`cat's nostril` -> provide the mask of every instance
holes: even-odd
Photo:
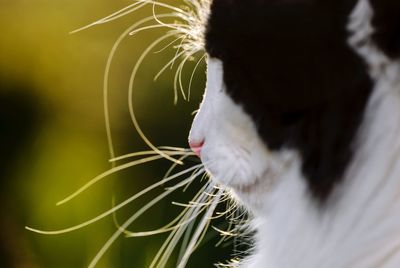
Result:
[[[195,154],[200,157],[202,148],[204,144],[204,140],[203,140],[199,142],[195,142],[191,141],[189,143],[190,147]]]

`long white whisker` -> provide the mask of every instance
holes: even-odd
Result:
[[[183,175],[192,171],[201,165],[197,165],[187,169],[174,175],[164,179],[150,186],[131,197],[120,203],[120,204],[92,219],[72,227],[56,231],[44,231],[28,227],[25,228],[29,230],[41,234],[54,235],[66,233],[76,230],[80,229],[93,223],[111,214],[125,206],[140,197],[158,187],[163,185],[163,184],[168,182]],[[169,190],[172,192],[173,190]]]
[[[70,32],[72,34],[82,31],[91,27],[109,22],[124,16],[130,13],[134,12],[143,7],[147,4],[145,3],[136,2],[136,3],[127,6],[101,19],[82,27],[77,29]]]
[[[114,58],[116,52],[121,43],[129,34],[132,31],[141,25],[150,21],[154,19],[152,16],[143,19],[137,22],[124,31],[118,38],[115,42],[108,56],[105,70],[104,74],[103,87],[103,104],[104,116],[108,145],[111,159],[115,157],[115,154],[111,129],[109,110],[109,96],[108,98],[109,90],[109,76],[112,62]],[[172,17],[175,15],[167,14],[160,14],[159,17]]]
[[[184,235],[184,240],[180,251],[178,268],[185,267],[193,251],[198,247],[205,235],[216,208],[219,203],[223,201],[223,189],[213,189],[212,182],[208,182],[176,218],[163,227],[152,231],[138,232],[130,232],[126,229],[144,213],[168,195],[181,187],[185,191],[191,184],[204,170],[201,164],[171,175],[178,165],[183,165],[183,160],[195,154],[187,149],[171,147],[157,147],[146,137],[136,117],[133,105],[134,84],[138,71],[146,57],[159,45],[169,42],[166,46],[154,53],[158,53],[170,47],[176,49],[174,58],[165,65],[156,75],[154,79],[156,80],[164,73],[167,68],[173,68],[178,59],[182,60],[177,67],[174,77],[174,103],[178,102],[178,86],[184,100],[189,100],[191,88],[196,71],[206,55],[202,56],[196,63],[190,77],[189,86],[186,93],[183,77],[187,61],[191,61],[195,54],[201,50],[204,43],[203,28],[207,15],[206,5],[210,4],[210,0],[182,0],[186,6],[181,8],[156,0],[137,0],[133,4],[121,9],[106,17],[74,31],[73,33],[101,24],[112,21],[127,15],[148,5],[152,5],[153,16],[142,19],[131,26],[120,35],[110,51],[104,74],[103,96],[104,102],[104,112],[108,143],[110,154],[110,161],[113,165],[111,169],[95,177],[68,197],[57,203],[57,206],[69,201],[77,196],[102,179],[126,168],[164,158],[173,162],[162,180],[148,187],[101,214],[81,224],[57,231],[41,231],[27,227],[28,230],[44,234],[58,234],[73,231],[84,227],[112,214],[131,202],[168,182],[185,174],[185,179],[179,182],[172,187],[167,187],[163,193],[145,205],[120,226],[115,218],[118,229],[101,248],[88,267],[94,267],[119,236],[124,233],[127,237],[138,237],[171,232],[153,260],[150,267],[165,267],[172,253]],[[129,80],[128,103],[130,117],[135,128],[140,137],[151,150],[116,156],[111,132],[109,98],[109,79],[111,66],[116,52],[121,43],[127,36],[137,34],[143,31],[164,28],[170,29],[166,34],[152,42],[142,53],[135,64]],[[116,162],[127,159],[134,159],[141,156],[146,157],[115,167]],[[157,14],[158,6],[162,10],[168,9],[167,13]],[[171,42],[167,39],[176,36],[178,37]],[[199,215],[203,215],[200,221],[196,220]],[[179,203],[173,203],[177,205],[184,205]],[[167,22],[176,19],[172,23]]]
[[[128,34],[132,36],[142,31],[148,30],[150,29],[165,28],[169,28],[175,30],[181,31],[182,30],[181,27],[185,25],[177,24],[168,24],[164,25],[154,24],[156,25],[145,26],[141,28],[134,30]]]
[[[173,6],[168,4],[162,3],[157,1],[147,0],[137,0],[140,2],[149,4],[153,4],[161,7],[165,7],[166,8],[177,12],[185,16],[190,17],[190,14],[189,14],[185,11],[184,10]]]
[[[182,72],[185,65],[189,58],[193,56],[191,55],[194,53],[190,53],[185,57],[179,65],[176,72],[175,77],[177,77],[179,81],[179,87],[182,95],[185,100],[187,100],[187,98],[184,89],[182,81]]]
[[[184,100],[187,100],[186,95],[183,88],[181,77],[182,70],[187,60],[191,57],[193,53],[189,53],[179,65],[176,71],[174,78],[174,92],[177,92],[178,84],[179,81],[179,87]],[[184,51],[182,52],[186,53],[188,52]],[[176,105],[176,100],[178,99],[175,99],[175,103]]]
[[[183,35],[182,33],[182,39],[180,43],[176,48],[176,50],[174,58],[173,58],[174,60],[171,66],[171,71],[175,63],[176,59],[178,59],[178,57],[177,56],[181,49],[184,48],[185,45],[184,45],[187,40],[189,35],[187,34]]]
[[[187,29],[187,31],[190,31],[190,26],[185,24],[177,24],[165,23],[159,19],[162,17],[159,17],[155,10],[156,4],[153,4],[152,8],[153,16],[154,20],[159,24],[164,26],[168,28],[176,29],[180,31],[183,31],[183,29]],[[189,23],[189,17],[187,17],[185,18],[182,19],[187,23]]]
[[[166,146],[162,146],[158,147],[161,149],[168,150],[174,151],[172,150],[179,151],[185,151],[192,152],[191,149],[178,147]]]
[[[171,60],[155,75],[154,80],[155,81],[159,78],[164,71],[175,62],[175,60],[184,54],[185,54],[185,51],[182,51],[182,52],[176,55],[175,56],[172,60]]]
[[[199,237],[201,237],[205,227],[206,227],[210,220],[210,218],[214,212],[215,209],[218,204],[219,199],[222,193],[222,189],[221,191],[220,189],[212,204],[208,209],[206,213],[203,217],[191,239],[186,251],[179,263],[180,264],[176,267],[179,268],[184,268],[186,265],[189,258],[196,246],[198,242]]]
[[[117,230],[103,246],[100,250],[96,255],[88,267],[91,268],[95,267],[95,266],[104,254],[108,249],[123,232],[123,230],[130,226],[134,221],[150,208],[156,204],[165,197],[173,192],[171,189],[170,191],[166,191],[155,198],[148,203],[144,206],[132,216],[122,225],[120,229]]]
[[[130,238],[135,237],[141,237],[154,235],[163,233],[170,232],[190,223],[193,221],[204,211],[205,207],[203,207],[195,214],[190,218],[180,223],[170,227],[163,227],[153,231],[141,232],[128,232],[126,233],[126,237]],[[178,218],[174,220],[175,222],[180,219]],[[167,225],[171,225],[171,223],[170,223]]]
[[[130,153],[125,155],[119,156],[109,160],[111,162],[115,162],[139,156],[148,155],[158,155],[158,153],[151,150],[147,151],[145,151]],[[176,151],[160,150],[166,154],[173,155],[179,156],[177,155],[189,156],[194,155],[194,153],[182,151]]]
[[[164,178],[169,177],[170,175],[178,165],[177,163],[172,163],[171,167],[168,169],[164,176]],[[182,161],[184,160],[188,157],[190,156],[188,155],[183,155],[182,157],[177,160]]]
[[[190,237],[191,235],[196,222],[194,219],[187,227],[185,231],[178,257],[178,260],[182,259],[183,256],[188,245],[190,241]],[[206,208],[205,206],[200,212],[204,211]],[[198,216],[201,214],[199,213],[196,215]]]
[[[238,209],[239,208],[235,206],[231,206],[228,208],[223,212],[217,212],[215,217],[214,218],[216,219],[221,217],[226,216],[226,218],[231,218],[231,217]],[[222,201],[226,201],[228,200],[224,200]]]
[[[203,241],[204,238],[209,228],[211,219],[211,217],[206,223],[203,228],[203,231],[199,234],[201,235],[197,238],[197,242],[194,246],[192,250],[193,253],[199,246]],[[187,264],[183,265],[186,266],[186,265]],[[189,256],[190,257],[191,253]]]
[[[191,74],[190,81],[189,80],[188,96],[188,100],[190,100],[191,92],[192,83],[194,78],[194,76],[197,70],[200,65],[201,62],[206,58],[207,54],[204,54],[197,62]]]
[[[165,267],[173,251],[177,246],[181,238],[185,233],[188,226],[187,224],[184,228],[182,228],[178,229],[176,233],[173,236],[173,237],[168,246],[163,253],[161,258],[157,267]],[[197,213],[198,210],[200,210],[200,208],[193,208],[193,214]]]
[[[131,161],[131,162],[114,167],[103,173],[97,176],[91,180],[81,187],[76,191],[64,199],[56,203],[57,207],[58,206],[66,203],[73,199],[89,188],[93,185],[98,182],[104,178],[108,177],[108,176],[118,172],[134,166],[147,163],[153,161],[158,160],[163,158],[163,156],[159,155],[154,155],[156,156],[152,156],[145,158],[139,159],[135,161]]]
[[[125,230],[124,231],[125,235],[128,237],[137,237],[153,235],[172,231],[179,228],[195,219],[205,208],[204,206],[197,214],[186,220],[182,221],[177,224],[176,223],[184,216],[185,216],[189,208],[185,208],[173,221],[163,227],[156,229],[158,230],[143,232],[132,232]],[[194,174],[189,178],[184,181],[188,183],[192,180],[194,180],[198,175],[199,174]],[[174,190],[176,189],[172,189],[170,190]]]
[[[125,230],[124,231],[124,232],[127,237],[131,237],[144,236],[156,234],[174,230],[174,228],[179,228],[179,226],[183,225],[183,223],[176,225],[174,224],[177,223],[186,213],[189,208],[185,208],[174,220],[165,226],[156,230],[152,231],[144,232],[132,232]],[[196,169],[189,178],[186,183],[189,184],[190,180],[194,180],[200,173],[196,174],[193,173],[197,173],[198,169]],[[118,228],[120,228],[120,226],[117,221],[115,217],[114,216],[114,220]],[[163,180],[167,177],[169,177],[169,172],[167,172],[163,179]],[[172,166],[176,165],[175,162]],[[194,216],[194,218],[198,216]],[[115,206],[114,203],[113,206]],[[200,171],[203,172],[205,171]]]
[[[203,167],[201,167],[195,170],[187,181],[185,180],[177,184],[172,187],[168,187],[164,189],[169,190],[174,190],[180,188],[184,186],[188,183],[192,181],[193,179],[194,178],[198,176],[202,173],[204,172],[204,171]]]
[[[164,51],[168,48],[170,47],[175,43],[183,38],[183,36],[180,36],[178,37],[159,50],[158,50],[153,53],[157,54],[160,53]]]
[[[177,162],[180,164],[177,160],[165,154],[152,144],[150,140],[146,137],[141,128],[136,118],[133,106],[133,85],[135,80],[136,74],[140,66],[144,59],[154,47],[171,36],[175,35],[175,32],[170,32],[154,41],[142,54],[138,60],[132,72],[129,84],[128,103],[131,120],[137,132],[144,142],[152,149],[158,153],[165,158],[173,162]]]
[[[180,239],[185,232],[190,223],[189,221],[188,223],[177,229],[172,232],[165,241],[159,250],[151,263],[150,268],[157,267],[164,267],[170,256],[173,250]],[[198,214],[201,208],[197,207],[193,207],[188,209],[188,210],[181,222],[187,221],[189,219],[194,215]],[[205,185],[198,193],[193,199],[200,202],[206,198],[208,198],[202,193],[209,185]]]

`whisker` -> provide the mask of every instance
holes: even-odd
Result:
[[[237,234],[233,232],[235,228],[233,228],[233,221],[229,221],[229,225],[228,226],[227,231],[223,231],[218,228],[217,228],[213,226],[211,227],[215,230],[220,233],[221,237],[221,238],[215,245],[216,247],[220,247],[219,246],[230,238],[238,236],[237,235]]]
[[[184,209],[178,216],[169,223],[166,225],[153,231],[139,232],[134,232],[124,229],[123,232],[127,238],[134,237],[149,236],[162,233],[167,232],[174,230],[174,228],[179,228],[179,225],[175,225],[186,213],[188,209]],[[113,219],[115,224],[117,228],[121,228],[121,225],[119,224],[115,213],[113,213]],[[115,203],[113,199],[113,208],[115,205]]]
[[[178,268],[184,268],[191,254],[195,248],[199,238],[204,230],[205,226],[209,223],[210,218],[214,212],[215,209],[218,203],[219,198],[222,193],[222,191],[220,190],[214,200],[214,201],[208,209],[206,213],[203,217],[191,239],[186,251],[179,263]]]
[[[173,231],[164,242],[163,244],[157,253],[149,267],[151,268],[156,267],[164,267],[176,245],[189,226],[194,223],[194,219],[193,222],[189,222],[181,227]],[[200,208],[195,207],[193,208],[188,208],[187,214],[186,212],[183,219],[182,217],[181,222],[185,221],[195,215],[199,212]],[[208,185],[204,185],[193,199],[200,201],[207,197],[203,193],[204,190],[207,189]]]
[[[183,190],[181,191],[186,192],[188,188],[189,188],[193,181],[189,183],[183,188]],[[202,171],[204,174],[205,170],[203,164],[202,165]],[[200,183],[202,181],[200,178]]]
[[[110,127],[109,117],[108,100],[108,78],[109,70],[114,53],[119,44],[125,36],[126,32],[118,39],[114,46],[109,58],[106,70],[104,86],[105,113],[107,133],[110,152],[111,158],[114,158],[114,152],[111,132]],[[158,153],[168,159],[172,161],[177,161],[174,159],[169,157],[156,149],[154,145],[150,142],[141,130],[133,112],[132,101],[131,97],[134,78],[136,74],[138,68],[140,64],[137,64],[135,67],[130,80],[129,101],[129,108],[132,120],[135,127],[141,137],[148,146],[153,149]],[[153,10],[155,5],[166,7],[178,13],[176,14],[168,14],[154,15],[153,13],[153,18],[160,24],[165,26],[169,26],[173,28],[170,24],[163,23],[159,18],[164,17],[177,17],[180,13],[180,18],[187,21],[191,17],[189,13],[186,12],[181,9],[162,3],[155,1],[144,0],[139,3],[146,4],[153,4]],[[171,32],[163,37],[165,38],[158,39],[153,43],[152,43],[148,49],[149,51],[159,43],[168,37],[184,32],[183,28],[188,27],[184,24],[180,24],[175,26],[180,28],[175,32]],[[130,27],[130,32],[139,25],[144,23],[146,21],[150,21],[150,18],[146,18],[135,24],[136,27]],[[138,31],[157,27],[161,27],[158,25],[154,25],[152,26],[143,27]],[[139,59],[138,63],[143,61],[144,57],[148,54],[147,49]],[[136,32],[139,30],[137,28]]]
[[[204,172],[204,168],[203,170],[202,167],[198,169],[197,169],[193,172],[188,180],[189,183],[189,180],[194,180],[192,179],[198,176],[202,173]],[[164,189],[169,190],[174,190],[182,187],[187,184],[186,180],[179,183],[172,187],[167,187]]]
[[[173,63],[171,65],[171,71],[174,65],[175,65],[176,59],[178,59],[178,57],[177,56],[181,49],[184,48],[184,47],[185,41],[186,43],[189,35],[187,34],[183,35],[182,33],[182,39],[180,43],[176,48],[176,50]],[[182,50],[186,51],[184,49]]]
[[[159,50],[155,51],[154,54],[156,54],[160,53],[164,51],[168,48],[170,47],[175,43],[180,40],[184,38],[184,36],[180,36],[178,37],[171,42],[169,43],[164,47]]]
[[[160,1],[146,0],[136,0],[143,3],[144,3],[156,5],[161,7],[165,7],[166,8],[177,12],[188,17],[190,17],[190,14],[189,14],[185,11],[184,10],[168,4],[159,2]]]
[[[129,34],[133,30],[143,24],[153,20],[152,16],[140,20],[126,29],[117,39],[114,44],[108,56],[103,78],[103,105],[105,125],[108,145],[110,156],[111,159],[115,157],[115,153],[112,136],[110,119],[109,110],[109,76],[112,62],[114,58],[115,54],[121,43]],[[160,14],[159,17],[168,17],[173,16],[170,14]]]
[[[141,237],[154,235],[164,233],[169,232],[182,227],[183,226],[190,223],[196,219],[196,218],[207,208],[203,207],[195,214],[190,218],[178,224],[171,227],[164,227],[153,231],[143,232],[130,232],[126,234],[127,239],[128,238],[137,237]],[[180,218],[176,219],[179,220],[179,219]]]
[[[95,267],[95,266],[104,254],[115,241],[123,232],[121,231],[125,229],[130,225],[139,217],[150,208],[156,204],[167,196],[173,192],[172,190],[170,191],[166,191],[155,198],[145,205],[140,209],[124,223],[121,227],[121,229],[119,229],[113,234],[96,255],[88,267],[91,268]]]
[[[186,63],[191,56],[192,58],[193,53],[188,53],[185,58],[182,60],[177,69],[176,72],[174,80],[174,87],[177,87],[177,83],[179,82],[179,87],[184,100],[187,100],[185,92],[183,87],[182,80],[182,71]]]
[[[194,246],[192,250],[192,252],[194,252],[200,245],[203,241],[205,236],[206,235],[210,225],[211,219],[211,218],[205,223],[207,224],[203,227],[203,230],[200,235],[198,239],[197,238],[197,242]],[[190,256],[192,253],[190,253],[189,258]],[[185,263],[184,268],[186,265]]]
[[[190,201],[188,204],[176,202],[172,202],[172,204],[179,206],[186,207],[193,207],[206,206],[210,205],[213,201],[212,200],[208,202],[204,202]],[[208,195],[209,199],[213,198]],[[205,196],[206,194],[207,193],[203,193]]]
[[[73,199],[89,188],[96,183],[104,178],[108,177],[108,176],[113,174],[131,167],[147,163],[153,161],[161,159],[165,158],[164,157],[160,155],[154,155],[156,156],[152,156],[129,162],[125,164],[120,165],[110,169],[107,171],[95,177],[91,180],[85,184],[73,193],[64,199],[56,203],[57,207],[58,206],[66,203]]]
[[[195,214],[191,216],[191,218],[179,222],[179,220],[183,218],[186,214],[190,208],[185,208],[175,219],[165,226],[152,231],[142,232],[133,232],[125,230],[123,230],[127,238],[136,237],[140,237],[154,235],[172,231],[176,229],[180,228],[185,225],[188,224],[196,219],[198,215],[199,215],[204,211],[205,207],[203,207]],[[117,222],[118,229],[119,228],[121,228],[118,224]],[[177,224],[175,223],[180,222]]]
[[[234,206],[231,206],[228,208],[223,212],[217,212],[216,215],[215,219],[225,216],[227,216],[225,217],[231,219],[233,214],[238,210],[238,207]],[[223,200],[226,201],[228,200]]]
[[[192,149],[186,148],[177,147],[165,146],[161,146],[158,148],[172,151],[174,150],[177,151],[185,151],[193,153],[194,156],[194,153],[190,150]]]
[[[196,221],[194,219],[187,227],[185,231],[181,245],[178,256],[178,260],[182,259],[183,256],[190,241],[190,237],[193,231],[193,229],[195,226]],[[205,210],[206,208],[205,206],[201,211],[201,212]],[[201,214],[199,213],[197,216],[198,216]]]
[[[151,155],[158,155],[158,153],[151,150],[147,150],[149,151],[143,151],[131,153],[125,155],[119,156],[109,160],[109,162],[115,162],[123,160],[130,158],[133,158],[138,156]],[[162,151],[164,153],[172,156],[175,155],[191,156],[192,155],[190,152],[186,152],[182,151],[181,152],[177,151],[159,150]]]
[[[173,64],[175,60],[184,54],[185,54],[185,51],[182,51],[182,52],[176,55],[175,56],[172,60],[171,60],[165,65],[164,66],[155,76],[154,79],[154,81],[158,80],[159,77],[163,74],[166,69]]]
[[[160,44],[165,41],[170,42],[154,53],[159,53],[170,47],[176,50],[174,58],[170,61],[153,77],[155,81],[169,68],[173,68],[176,61],[180,60],[174,76],[174,103],[178,102],[178,86],[184,100],[190,100],[191,89],[196,71],[207,55],[202,55],[195,64],[186,91],[182,76],[187,62],[192,60],[204,46],[203,26],[208,14],[207,6],[212,2],[208,0],[193,1],[189,0],[182,0],[186,5],[180,8],[155,0],[137,0],[137,2],[117,11],[110,15],[72,32],[73,33],[120,18],[151,4],[153,16],[142,19],[131,26],[120,35],[114,44],[109,54],[104,74],[103,89],[104,113],[110,157],[110,161],[113,165],[111,169],[95,177],[68,197],[57,203],[58,206],[71,200],[102,179],[123,169],[164,158],[172,161],[172,165],[167,171],[163,179],[134,195],[117,205],[113,204],[112,208],[97,216],[85,222],[72,227],[57,231],[41,231],[26,227],[29,230],[45,234],[58,234],[68,232],[82,228],[112,214],[118,229],[107,241],[92,260],[89,267],[94,267],[109,248],[120,235],[124,234],[128,237],[138,237],[171,232],[151,263],[150,267],[165,267],[173,251],[184,235],[180,251],[178,268],[184,267],[193,251],[200,245],[212,220],[217,206],[220,202],[225,201],[224,190],[216,187],[208,181],[177,217],[165,226],[155,230],[142,232],[131,232],[126,230],[135,220],[168,195],[181,187],[185,191],[197,177],[204,173],[204,168],[201,164],[194,166],[172,175],[171,174],[187,157],[196,155],[189,149],[173,147],[156,147],[147,137],[142,130],[134,112],[133,101],[134,85],[137,73],[146,57]],[[129,81],[128,102],[129,112],[133,125],[140,137],[151,150],[149,150],[116,156],[113,142],[109,111],[109,78],[111,66],[117,49],[126,37],[145,31],[160,28],[170,29],[165,35],[155,40],[142,52],[134,66]],[[163,193],[145,205],[121,225],[117,221],[115,212],[143,195],[164,184],[191,171],[190,176],[171,187],[166,187]],[[123,160],[142,156],[146,157],[115,167],[116,162]],[[157,14],[156,7],[168,9],[170,13]],[[162,21],[169,18],[176,20],[171,23]],[[204,174],[201,178],[202,182],[208,175]],[[177,36],[172,42],[167,39]],[[200,221],[195,220],[204,213]],[[173,202],[174,205],[185,205]]]
[[[207,54],[204,54],[197,62],[191,74],[189,83],[188,94],[188,100],[190,100],[191,92],[192,83],[194,78],[194,76],[197,70],[200,65],[200,64],[207,56]]]
[[[111,214],[125,206],[140,197],[158,187],[163,185],[163,184],[168,182],[185,174],[190,172],[195,169],[201,165],[197,165],[187,169],[174,175],[160,181],[148,187],[136,194],[122,202],[120,204],[92,219],[71,227],[60,230],[54,231],[45,231],[36,229],[29,227],[24,227],[28,230],[41,234],[54,235],[66,233],[80,229],[93,223]],[[173,192],[173,190],[169,190],[168,192]]]
[[[159,24],[172,29],[176,29],[183,32],[190,32],[190,25],[188,25],[190,21],[190,17],[182,18],[187,24],[176,24],[166,23],[162,21],[161,22],[160,15],[159,17],[155,10],[156,5],[154,4],[153,3],[152,9],[153,17],[155,21]],[[187,30],[184,30],[185,29]]]
[[[155,146],[151,142],[146,136],[143,132],[136,118],[133,106],[133,86],[136,74],[140,66],[144,59],[154,47],[166,39],[171,37],[177,33],[171,32],[157,39],[151,44],[149,46],[142,54],[139,58],[132,72],[131,77],[129,83],[128,103],[131,120],[137,132],[144,142],[152,149],[158,153],[165,158],[173,162],[176,162],[180,164],[184,164],[175,159],[168,156],[161,151]]]
[[[169,259],[172,254],[173,250],[176,248],[178,243],[183,235],[185,235],[187,230],[188,230],[189,225],[188,225],[183,228],[178,229],[176,233],[175,234],[174,233],[172,238],[162,255],[158,265],[157,267],[165,267]],[[199,209],[200,208],[193,208],[193,213],[196,213]],[[195,223],[196,222],[193,222],[193,226]]]
[[[185,25],[177,24],[168,24],[164,25],[154,24],[155,25],[145,26],[140,28],[133,31],[128,34],[131,36],[132,36],[142,31],[149,30],[149,29],[166,28],[171,28],[172,30],[176,30],[180,31],[182,30],[181,26],[182,27]]]
[[[82,27],[77,29],[70,32],[70,34],[73,34],[79,32],[97,25],[103,24],[114,20],[133,12],[138,10],[146,5],[146,3],[143,3],[137,2],[135,3],[127,6],[101,19]]]
[[[177,163],[172,163],[172,164],[165,174],[163,178],[169,177],[170,175],[178,165]],[[190,156],[188,155],[183,155],[182,157],[177,160],[181,161],[185,160],[188,157]]]
[[[205,202],[201,203],[193,202],[192,201],[188,203],[173,202],[171,203],[174,205],[182,207],[204,207],[209,206],[212,202],[212,201],[204,203]]]
[[[193,53],[187,54],[188,53],[184,50],[183,52],[188,55],[182,60],[182,61],[179,65],[176,71],[174,78],[174,92],[177,92],[178,86],[178,81],[180,86],[179,87],[184,100],[187,100],[186,95],[183,88],[182,83],[181,76],[182,70],[187,60],[191,57]],[[175,105],[177,102],[177,98],[175,98]]]
[[[222,230],[214,226],[212,226],[212,228],[223,236],[225,237],[230,236],[230,237],[237,236],[237,234],[231,232],[225,231]]]

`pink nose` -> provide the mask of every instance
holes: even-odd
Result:
[[[204,140],[200,142],[189,142],[190,147],[195,154],[199,157],[201,156],[201,151],[204,144]]]

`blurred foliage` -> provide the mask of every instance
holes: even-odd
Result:
[[[101,247],[116,229],[113,219],[109,217],[81,230],[66,234],[53,236],[35,234],[24,229],[26,225],[45,230],[54,230],[80,223],[110,208],[112,197],[120,201],[158,180],[170,165],[168,161],[141,166],[108,177],[69,203],[61,206],[54,205],[93,177],[110,168],[109,157],[103,115],[103,98],[102,87],[104,70],[109,52],[114,42],[125,29],[140,19],[151,14],[151,9],[145,9],[112,22],[70,35],[70,31],[95,21],[132,2],[124,0],[113,1],[29,0],[2,0],[0,4],[0,145],[1,153],[0,180],[2,204],[0,230],[1,246],[0,267],[86,267]],[[186,138],[192,119],[192,113],[198,106],[204,85],[204,65],[198,70],[192,90],[191,102],[180,101],[177,106],[173,106],[173,71],[169,71],[155,83],[152,78],[174,54],[173,50],[151,55],[141,69],[135,86],[134,101],[135,109],[144,131],[155,144],[187,147]],[[110,95],[111,125],[114,136],[117,155],[146,149],[132,125],[128,114],[127,95],[129,76],[136,61],[145,47],[163,31],[153,30],[127,38],[122,44],[113,63],[110,78]],[[165,235],[138,239],[120,238],[101,260],[97,267],[146,267],[160,246]],[[193,192],[166,200],[131,227],[136,230],[146,230],[164,225],[178,209],[170,204],[174,198],[189,199]],[[227,259],[226,249],[216,250],[213,245],[215,241],[201,248],[194,255],[188,267],[211,267],[214,261]],[[154,196],[150,195],[127,207],[115,215],[121,223]],[[188,67],[184,74],[187,82],[192,68]]]

